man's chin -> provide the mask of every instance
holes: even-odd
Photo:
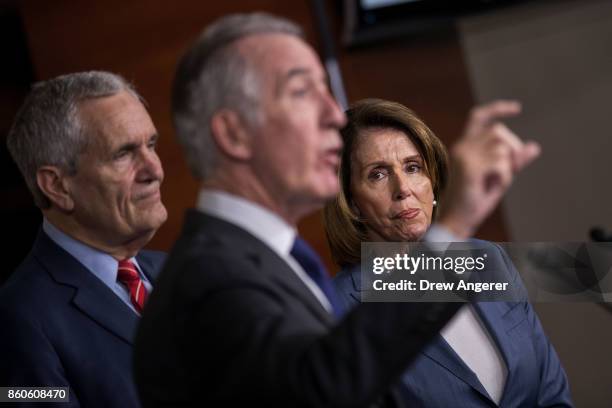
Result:
[[[165,223],[168,217],[168,213],[167,210],[160,200],[159,205],[158,212],[158,216],[159,224],[157,228],[158,228],[164,223]]]
[[[159,205],[154,207],[147,210],[144,210],[140,213],[141,217],[139,223],[141,227],[139,229],[143,235],[149,235],[152,237],[156,232],[166,221],[168,217],[167,211],[164,205],[160,201]]]
[[[157,214],[156,218],[151,220],[151,228],[153,229],[153,233],[154,233],[167,221],[168,215],[166,209],[162,205],[162,209],[161,209],[155,214]]]
[[[337,197],[338,191],[336,188],[327,188],[329,189],[324,189],[317,191],[316,197],[313,197],[313,202],[318,208],[322,207],[330,201]]]
[[[324,203],[336,197],[339,191],[339,183],[336,175],[332,176],[334,177],[329,177],[325,180],[318,186],[320,190],[319,195],[323,203]]]
[[[150,219],[152,223],[157,222],[161,224],[167,220],[168,214],[166,209],[164,205],[161,200],[157,200],[153,202],[140,202],[138,206],[133,210],[139,212],[141,217],[145,219]]]

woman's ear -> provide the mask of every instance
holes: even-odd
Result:
[[[62,171],[58,167],[52,166],[42,166],[37,171],[36,175],[38,187],[54,206],[65,212],[71,212],[74,208],[74,201],[71,194],[69,182]]]
[[[248,131],[244,121],[238,113],[229,109],[222,109],[214,114],[211,121],[212,136],[218,149],[227,156],[236,160],[246,160],[251,157],[253,149],[253,139]]]

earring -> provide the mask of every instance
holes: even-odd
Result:
[[[436,207],[437,205],[437,200],[434,199],[432,203],[433,207]]]

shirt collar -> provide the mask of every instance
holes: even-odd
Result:
[[[45,218],[43,221],[43,230],[49,237],[53,241],[80,262],[86,268],[109,287],[112,287],[117,281],[118,261],[110,255],[87,245],[82,242],[77,240],[63,232]],[[140,269],[135,258],[129,259]]]
[[[259,205],[238,196],[217,190],[202,189],[199,193],[197,203],[198,210],[238,226],[244,229],[263,242],[280,255],[287,256],[290,252],[297,234],[295,229],[274,213]]]

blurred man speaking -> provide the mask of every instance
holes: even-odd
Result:
[[[138,332],[135,354],[137,383],[145,406],[368,406],[393,402],[392,386],[422,347],[430,340],[461,305],[447,304],[363,304],[344,317],[323,265],[312,249],[297,235],[296,226],[301,217],[319,208],[338,192],[337,172],[342,145],[338,131],[345,123],[345,116],[329,92],[325,72],[314,50],[303,40],[300,28],[286,20],[261,13],[228,16],[212,24],[182,58],[175,78],[173,104],[175,127],[191,169],[201,185],[196,209],[187,213],[184,229],[162,273]]]
[[[85,72],[66,75],[35,85],[17,116],[7,140],[8,147],[44,216],[44,222],[30,253],[0,291],[0,325],[4,333],[0,337],[0,386],[37,386],[70,387],[69,407],[140,407],[132,376],[132,343],[139,317],[163,259],[161,254],[142,250],[168,216],[159,193],[164,174],[156,150],[157,132],[136,91],[119,76],[104,72]]]

